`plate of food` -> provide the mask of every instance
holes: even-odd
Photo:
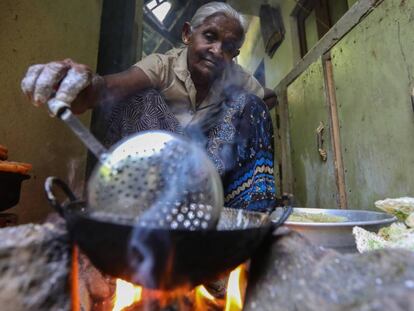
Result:
[[[314,244],[327,248],[333,248],[341,252],[357,252],[354,235],[352,233],[353,227],[357,226],[363,228],[368,231],[376,232],[381,228],[389,225],[397,220],[395,216],[382,212],[366,210],[336,209],[302,208],[295,207],[292,214],[285,223],[285,226],[294,231],[298,232],[304,236]],[[277,219],[277,212],[274,212],[271,217]]]

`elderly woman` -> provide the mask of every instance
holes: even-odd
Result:
[[[88,67],[69,60],[58,61],[30,67],[22,83],[22,89],[36,105],[44,104],[53,96],[72,105],[72,109],[76,114],[99,106],[106,106],[127,100],[125,104],[114,105],[105,140],[105,145],[111,145],[121,138],[139,131],[153,129],[163,129],[188,136],[202,144],[222,177],[225,195],[225,205],[229,207],[257,210],[262,210],[274,204],[275,189],[273,173],[273,139],[271,120],[266,106],[263,101],[265,91],[253,77],[233,61],[238,54],[244,40],[246,29],[246,23],[243,17],[229,5],[221,2],[210,2],[198,9],[191,21],[184,24],[182,32],[183,48],[170,50],[165,54],[153,54],[146,57],[124,72],[102,77],[92,73]]]

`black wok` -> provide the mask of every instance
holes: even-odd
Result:
[[[77,199],[65,183],[54,177],[49,177],[45,183],[47,197],[52,206],[63,216],[72,239],[89,258],[94,265],[103,272],[108,274],[149,288],[166,290],[184,286],[193,287],[202,283],[214,280],[228,272],[251,257],[263,241],[269,235],[289,217],[292,208],[285,208],[279,222],[269,222],[263,225],[256,225],[241,229],[227,230],[208,230],[200,231],[172,230],[156,228],[140,227],[125,223],[97,218],[88,213],[88,209],[86,203]],[[65,204],[60,204],[51,190],[55,184],[62,189],[71,201]],[[244,217],[254,217],[262,213],[242,211]]]
[[[6,210],[16,205],[20,201],[21,184],[23,181],[30,178],[30,176],[23,174],[11,172],[0,172],[0,211]]]

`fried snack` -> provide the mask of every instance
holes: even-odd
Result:
[[[295,222],[301,222],[322,223],[333,223],[346,222],[348,218],[341,216],[331,215],[320,213],[312,213],[298,212],[294,212],[289,216],[288,221]]]
[[[355,237],[357,248],[360,253],[377,249],[388,248],[403,248],[414,252],[414,228],[410,228],[406,227],[403,223],[397,222],[399,223],[394,223],[387,227],[381,228],[378,233],[370,232],[362,228],[355,226],[353,229],[353,233]]]
[[[10,172],[15,173],[26,174],[32,169],[32,165],[28,163],[17,162],[5,161],[0,161],[0,172]]]
[[[1,145],[0,146],[0,160],[7,160],[8,156],[8,150],[5,146]]]
[[[405,219],[405,223],[408,227],[413,228],[414,228],[414,212],[413,212]]]
[[[380,200],[375,202],[375,206],[380,209],[388,213],[396,216],[400,221],[404,221],[412,213],[414,213],[414,197],[401,197],[399,198],[388,198],[384,200]]]

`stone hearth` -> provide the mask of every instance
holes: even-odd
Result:
[[[414,253],[402,250],[381,250],[364,254],[341,254],[333,250],[325,249],[310,244],[305,238],[294,232],[285,232],[271,237],[252,260],[244,310],[301,311],[329,310],[334,311],[414,310]],[[59,225],[47,223],[42,225],[31,224],[22,226],[0,229],[0,302],[1,310],[9,311],[38,310],[70,310],[70,292],[69,288],[70,262],[70,244],[65,230]],[[83,286],[82,295],[96,296],[99,289],[104,292],[104,296],[109,297],[113,285],[100,284],[98,289],[87,290]],[[89,304],[81,310],[93,310],[93,304]],[[106,279],[100,278],[100,283]]]

